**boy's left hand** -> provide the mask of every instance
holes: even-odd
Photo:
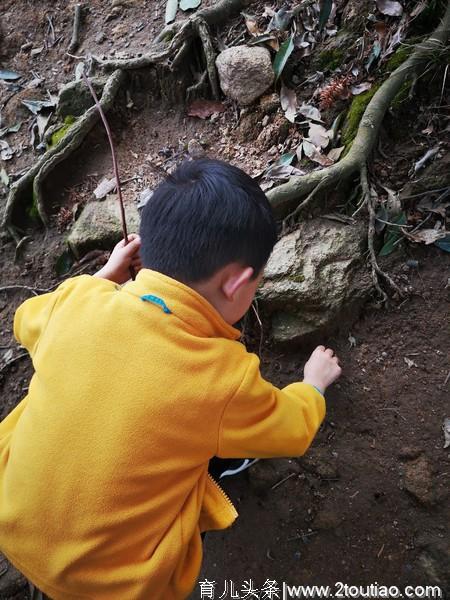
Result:
[[[127,236],[129,241],[126,246],[123,239],[114,248],[106,264],[94,276],[107,279],[121,285],[130,279],[130,267],[132,266],[137,273],[142,267],[139,251],[141,244],[141,240],[138,234],[131,234]]]

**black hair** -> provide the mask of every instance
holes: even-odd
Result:
[[[140,230],[142,242],[141,255],[143,266],[160,272],[185,283],[199,282],[208,279],[224,266],[233,261],[253,268],[255,277],[265,265],[276,241],[276,226],[270,205],[264,193],[256,182],[241,169],[219,160],[199,159],[182,163],[156,190],[143,209]]]

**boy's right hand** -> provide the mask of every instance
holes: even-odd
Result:
[[[338,358],[334,354],[333,350],[329,348],[325,349],[325,346],[318,346],[311,355],[304,368],[304,382],[312,385],[320,390],[324,393],[327,387],[332,383],[338,379],[341,374],[342,370],[338,363]]]

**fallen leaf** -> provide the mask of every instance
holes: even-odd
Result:
[[[327,155],[328,158],[334,162],[336,162],[340,159],[341,155],[345,148],[345,146],[341,146],[343,147],[334,148],[329,151]]]
[[[434,242],[434,245],[446,252],[450,253],[450,234],[445,236],[445,237]]]
[[[432,244],[438,240],[446,237],[449,232],[441,229],[423,229],[418,231],[414,233],[405,232],[405,236],[412,241],[419,243],[423,243],[426,245]]]
[[[304,139],[302,145],[303,151],[305,155],[311,160],[323,166],[329,166],[333,164],[333,161],[328,158],[321,153],[319,148],[314,145],[311,141]]]
[[[434,128],[433,124],[430,124],[429,126],[421,131],[421,133],[426,134],[424,135],[429,135],[433,133],[434,132]]]
[[[319,30],[322,30],[328,21],[328,20],[330,16],[333,4],[332,0],[323,0],[322,5],[319,16]]]
[[[14,152],[9,145],[5,140],[0,140],[0,158],[5,161],[10,160],[13,156]]]
[[[103,178],[95,189],[93,193],[97,199],[102,199],[113,190],[116,186],[116,182],[115,178],[107,179],[109,178]]]
[[[187,113],[188,116],[198,117],[204,119],[208,118],[210,116],[215,113],[220,113],[226,110],[226,106],[223,102],[208,100],[195,100],[188,106]]]
[[[406,357],[404,357],[404,362],[407,364],[408,368],[414,367],[418,367],[418,365],[412,360]]]
[[[9,184],[9,177],[5,169],[2,166],[2,169],[0,171],[0,181],[6,186],[10,185]]]
[[[398,215],[401,211],[401,201],[397,192],[381,184],[380,184],[383,189],[387,192],[388,196],[386,203],[386,208],[389,214],[389,218]]]
[[[15,133],[19,131],[22,124],[22,122],[19,122],[14,125],[0,129],[0,138],[9,133]]]
[[[379,256],[387,256],[391,254],[396,248],[404,230],[400,227],[396,227],[395,225],[405,225],[407,221],[406,216],[404,212],[399,215],[395,216],[392,220],[393,226],[387,226],[387,232],[384,237],[384,244],[379,253]]]
[[[297,112],[297,99],[295,90],[293,90],[287,87],[282,83],[280,94],[281,109],[285,112],[286,117],[290,122],[294,123]]]
[[[319,110],[315,107],[311,105],[303,104],[298,108],[298,112],[303,116],[308,119],[314,120],[317,121],[321,121],[321,115]]]
[[[409,16],[413,18],[419,15],[426,7],[428,3],[428,0],[420,0],[413,10],[411,12]]]
[[[265,33],[256,36],[247,42],[247,45],[251,46],[267,42],[272,46],[271,42],[276,43],[276,46],[275,50],[276,52],[279,48],[279,44],[277,39],[274,34],[270,33]]]
[[[168,24],[175,20],[176,15],[178,7],[178,0],[167,0],[166,6],[165,17],[165,23]]]
[[[392,0],[376,0],[376,4],[379,11],[383,14],[390,16],[401,16],[403,13],[403,6],[398,1]]]
[[[20,79],[21,75],[13,71],[8,70],[0,69],[0,79],[1,79],[9,81]]]
[[[310,123],[308,134],[309,139],[316,147],[323,148],[327,147],[329,143],[329,136],[327,135],[327,131],[322,125],[314,123]]]
[[[276,30],[280,31],[284,31],[288,29],[291,21],[293,17],[293,11],[289,10],[283,5],[273,16],[267,28],[268,31]]]
[[[42,142],[44,137],[44,134],[47,128],[50,119],[52,115],[50,114],[45,116],[38,113],[37,118],[37,125],[39,137],[40,142]]]
[[[277,80],[281,74],[284,68],[289,57],[294,49],[293,36],[292,34],[280,47],[275,57],[273,65],[273,69]]]
[[[33,114],[37,115],[42,109],[47,108],[52,108],[56,105],[54,100],[22,100],[22,104],[24,104]]]
[[[370,70],[373,63],[377,61],[381,53],[381,45],[379,41],[375,40],[370,54],[367,62],[365,66],[366,70],[368,71]]]
[[[291,165],[280,165],[271,167],[265,176],[266,179],[277,180],[286,180],[293,176],[301,176],[305,174],[305,172]]]
[[[201,0],[180,0],[180,9],[184,11],[195,9],[201,4]]]
[[[245,22],[247,29],[252,36],[256,36],[262,33],[257,24],[257,20],[255,16],[250,15],[243,13],[241,14],[244,16]]]
[[[368,82],[363,82],[363,83],[356,85],[350,86],[350,91],[351,91],[353,95],[358,95],[368,90],[372,87],[372,83]]]

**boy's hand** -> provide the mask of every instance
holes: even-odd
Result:
[[[127,236],[129,241],[126,246],[123,239],[114,248],[106,264],[94,276],[107,279],[121,285],[130,279],[130,267],[131,265],[137,273],[142,267],[139,251],[141,244],[141,240],[138,234],[131,234]]]
[[[338,379],[341,374],[342,370],[338,363],[338,358],[334,354],[333,350],[329,348],[325,349],[325,346],[318,346],[313,352],[306,364],[304,370],[304,382],[313,385],[324,393],[327,387],[336,380]]]

